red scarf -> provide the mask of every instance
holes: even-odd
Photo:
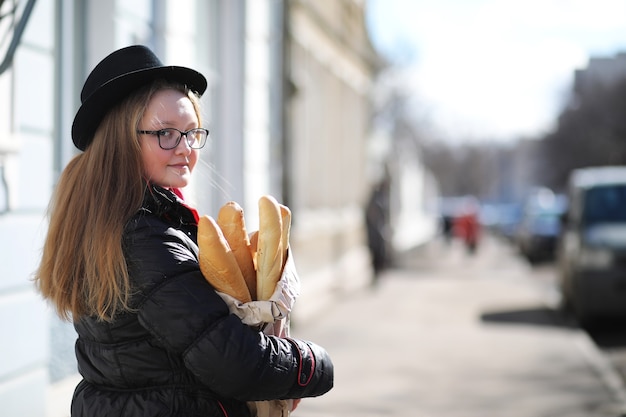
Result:
[[[177,188],[171,188],[171,191],[176,195],[183,201],[183,205],[192,212],[193,215],[197,224],[199,220],[199,215],[196,209],[184,203],[184,197],[182,192],[181,189]]]

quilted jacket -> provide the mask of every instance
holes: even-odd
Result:
[[[132,311],[118,315],[111,323],[85,316],[73,324],[79,336],[75,347],[79,370],[83,378],[75,390],[71,408],[71,417],[97,417],[218,416],[249,417],[246,401],[311,397],[327,393],[333,386],[333,364],[324,349],[308,341],[268,336],[245,325],[234,315],[230,314],[226,304],[202,276],[198,263],[197,230],[197,215],[170,191],[154,186],[148,186],[142,208],[126,226],[123,241],[125,253],[133,287]]]

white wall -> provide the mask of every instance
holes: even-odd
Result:
[[[37,0],[11,69],[0,76],[0,163],[7,185],[0,181],[0,301],[0,415],[26,417],[69,416],[69,400],[76,381],[73,348],[75,334],[70,324],[61,322],[35,291],[30,277],[38,264],[46,228],[45,211],[58,173],[76,152],[71,142],[70,129],[74,114],[78,107],[80,90],[88,73],[103,57],[117,48],[137,43],[151,45],[165,63],[191,66],[207,75],[210,51],[209,38],[198,34],[204,28],[197,24],[182,24],[201,11],[208,12],[207,2],[200,0],[117,0],[103,1]],[[9,203],[5,202],[5,194],[10,195]]]
[[[15,55],[11,69],[0,75],[0,105],[2,116],[0,156],[6,184],[0,186],[9,195],[10,204],[0,216],[0,333],[2,337],[0,360],[0,408],[2,415],[13,416],[38,417],[44,415],[46,389],[48,384],[49,334],[49,315],[44,304],[35,292],[30,279],[38,261],[42,237],[45,232],[44,212],[49,198],[52,181],[52,133],[54,129],[54,2],[42,0],[36,4]]]
[[[242,169],[244,190],[243,201],[246,211],[246,220],[250,230],[258,230],[258,198],[264,194],[273,194],[279,199],[275,189],[271,188],[269,173],[273,172],[270,140],[270,56],[269,46],[270,38],[270,2],[266,0],[258,0],[246,2],[245,42],[244,103],[244,125],[242,150],[244,157]]]

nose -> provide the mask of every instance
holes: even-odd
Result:
[[[181,138],[177,146],[176,147],[176,152],[179,153],[183,154],[187,154],[191,153],[192,149],[189,144],[187,136],[187,133],[183,133],[182,135],[181,133]]]

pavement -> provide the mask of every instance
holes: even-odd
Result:
[[[497,239],[486,239],[475,256],[467,254],[457,241],[449,247],[439,241],[403,258],[402,266],[384,272],[376,286],[348,294],[292,329],[293,336],[315,341],[328,350],[335,364],[335,386],[329,393],[317,398],[303,400],[292,417],[358,417],[381,416],[433,417],[611,417],[626,416],[626,394],[623,381],[586,333],[555,311],[558,295],[551,280],[536,273]]]

